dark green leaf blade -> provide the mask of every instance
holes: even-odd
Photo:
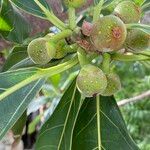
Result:
[[[23,131],[24,128],[27,120],[27,111],[25,111],[20,117],[11,129],[13,133],[14,137],[16,137],[15,140],[17,140],[21,138]]]
[[[36,94],[40,89],[44,82],[44,79],[39,79],[39,80],[32,82],[9,95],[2,100],[0,102],[0,139],[2,139],[2,138],[6,133],[15,123],[23,113],[29,104]],[[0,93],[2,93],[5,91],[7,91],[7,89],[28,78],[36,73],[36,69],[30,68],[32,69],[22,69],[15,71],[7,71],[9,72],[0,73]]]
[[[14,5],[13,7],[9,0],[5,1],[4,0],[1,7],[0,16],[0,29],[2,37],[6,39],[7,40],[18,43],[21,43],[28,37],[31,30],[30,31],[30,26],[26,19],[24,17]]]
[[[23,10],[26,11],[26,12],[32,14],[30,15],[34,15],[38,17],[45,18],[46,17],[44,13],[42,11],[37,5],[34,1],[35,0],[11,0],[12,2],[13,3],[18,7]],[[44,0],[39,0],[40,3],[45,7],[50,10],[50,8],[46,1]]]
[[[48,120],[43,126],[41,130],[38,138],[36,144],[36,149],[39,150],[57,150],[55,149],[69,150],[71,149],[72,141],[73,130],[78,113],[82,102],[80,93],[77,91],[76,86],[76,82],[74,81],[70,86],[60,101],[57,107],[52,115]]]
[[[146,1],[142,7],[142,12],[144,12],[144,13],[150,10],[150,2],[147,1],[147,3]]]
[[[81,108],[74,131],[73,139],[73,143],[72,150],[82,149],[83,150],[134,150],[138,150],[138,148],[128,133],[124,122],[118,107],[114,98],[112,97],[101,97],[100,101],[100,105],[97,105],[97,101],[96,98],[92,98],[86,99],[85,100]],[[98,126],[99,124],[100,128],[98,130]],[[98,112],[99,114],[100,117],[98,117]]]

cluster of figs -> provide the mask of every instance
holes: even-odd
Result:
[[[126,0],[128,1],[123,1],[118,4],[114,9],[113,13],[110,15],[99,17],[99,20],[94,23],[84,21],[82,27],[79,28],[78,33],[74,35],[76,36],[69,38],[74,40],[72,40],[72,44],[75,43],[79,46],[84,50],[86,54],[94,53],[98,55],[106,53],[110,53],[119,52],[123,50],[126,52],[132,52],[134,53],[145,50],[150,47],[150,35],[142,30],[137,28],[133,29],[127,29],[126,24],[135,23],[139,23],[141,16],[141,10],[139,6],[138,6],[132,1]],[[90,64],[85,64],[81,69],[77,78],[77,86],[80,92],[86,97],[90,97],[98,95],[109,96],[115,93],[120,90],[121,86],[120,80],[117,74],[110,71],[106,72],[98,67],[94,65]],[[68,51],[66,47],[68,44],[67,40],[65,39],[57,41],[47,40],[52,36],[51,34],[44,37],[35,39],[29,43],[28,48],[28,52],[29,56],[33,61],[34,63],[39,64],[46,64],[52,59],[58,59],[62,58],[67,55]],[[69,7],[77,8],[83,5],[87,0],[65,0],[64,3]]]

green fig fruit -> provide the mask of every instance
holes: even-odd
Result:
[[[79,91],[84,95],[82,96],[88,97],[92,97],[98,95],[96,94],[101,94],[105,89],[107,85],[107,80],[105,75],[102,70],[95,66],[89,64],[84,66],[83,66],[77,78],[77,87]]]
[[[64,0],[64,4],[68,7],[78,8],[85,4],[87,0]]]
[[[29,43],[27,50],[28,54],[32,61],[36,64],[47,64],[55,55],[56,51],[55,44],[53,42],[49,42],[44,38],[39,38],[35,39]]]
[[[139,29],[131,29],[133,30],[129,30],[127,34],[127,37],[125,43],[125,48],[128,50],[135,52],[143,51],[148,49],[149,47],[150,49],[150,34],[147,33]]]
[[[121,84],[120,79],[118,75],[113,73],[109,73],[111,74],[106,75],[107,79],[107,87],[106,88],[101,95],[105,96],[109,96],[113,95],[121,89]]]
[[[54,57],[56,59],[60,59],[66,56],[67,52],[65,49],[65,45],[67,44],[65,40],[61,40],[57,42],[56,47],[56,53]]]
[[[135,4],[134,2],[130,1],[126,0],[128,1],[124,1],[118,4],[114,10],[114,14],[120,18],[123,22],[127,24],[132,23],[138,23],[140,19],[141,15],[141,11],[140,7]]]
[[[99,21],[94,24],[93,27],[91,34],[90,39],[93,44],[93,46],[98,50],[96,51],[102,52],[106,52],[119,50],[122,46],[126,38],[126,35],[127,33],[125,24],[123,23],[121,19],[113,15],[107,15],[109,16],[105,16],[99,19]]]

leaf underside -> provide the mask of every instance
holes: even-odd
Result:
[[[27,85],[17,90],[0,101],[0,139],[2,139],[2,138],[6,133],[15,123],[23,113],[31,101],[44,83],[44,79],[40,79]],[[23,70],[13,71],[9,71],[4,73],[0,73],[0,93],[7,92],[7,89],[11,87],[28,78],[33,75],[37,71],[34,69],[21,69]]]

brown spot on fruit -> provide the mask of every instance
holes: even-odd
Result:
[[[122,32],[120,28],[118,27],[116,27],[112,30],[114,38],[118,38],[117,39],[121,37]]]
[[[96,22],[93,26],[90,38],[90,40],[93,45],[97,50],[97,51],[104,52],[119,50],[122,46],[126,38],[126,35],[127,33],[125,24],[123,23],[121,19],[113,15],[109,15],[107,16],[101,17],[98,22]]]

